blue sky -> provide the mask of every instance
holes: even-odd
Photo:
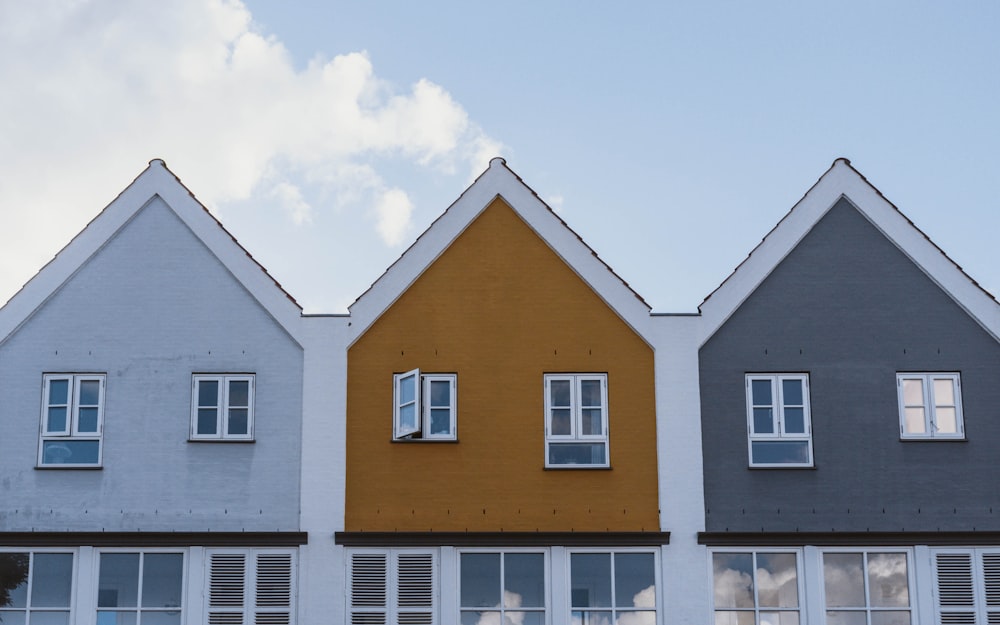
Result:
[[[838,156],[846,158],[987,290],[1000,292],[998,175],[1000,156],[1000,3],[862,2],[507,2],[503,3],[178,0],[169,4],[44,0],[0,5],[0,216],[0,301],[8,298],[154,158],[160,157],[309,312],[342,312],[486,166],[489,156],[500,155],[658,312],[690,312],[718,285]]]

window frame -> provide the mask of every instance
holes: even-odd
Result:
[[[75,598],[77,590],[78,563],[77,550],[64,548],[2,547],[0,551],[0,555],[11,554],[27,554],[29,559],[27,575],[26,598],[25,606],[16,608],[0,605],[0,622],[6,622],[3,618],[5,614],[24,614],[26,622],[30,622],[31,614],[36,612],[49,613],[57,612],[69,614],[68,622],[75,623]],[[33,597],[35,555],[71,555],[70,571],[70,587],[69,606],[33,606],[31,602]]]
[[[457,622],[461,622],[462,612],[487,612],[500,614],[500,623],[505,623],[504,617],[507,612],[522,612],[541,613],[543,617],[543,623],[548,623],[552,621],[552,577],[551,548],[510,547],[512,548],[462,548],[456,550],[456,577],[457,585],[455,606],[458,614]],[[505,557],[509,554],[532,554],[541,555],[543,559],[543,597],[546,603],[541,607],[534,606],[526,607],[507,607],[503,605],[504,594],[506,590],[504,577]],[[463,606],[461,589],[462,579],[462,557],[466,554],[496,554],[500,556],[500,592],[501,604],[495,607],[471,606]]]
[[[196,441],[231,442],[245,442],[254,440],[255,373],[250,373],[192,373],[191,414],[189,440]],[[248,391],[247,406],[236,406],[235,409],[247,409],[247,432],[243,434],[229,434],[229,424],[230,410],[235,407],[230,405],[230,382],[248,382]],[[209,434],[198,433],[198,414],[200,409],[210,407],[200,405],[200,386],[201,382],[216,382],[219,386],[215,404],[216,416],[216,432]]]
[[[609,404],[608,377],[607,373],[545,373],[543,377],[544,419],[545,444],[544,449],[544,467],[554,469],[569,469],[610,468]],[[551,446],[575,443],[604,444],[604,463],[559,463],[551,462]],[[583,407],[580,402],[582,382],[595,380],[600,382],[601,400],[601,435],[583,434]],[[553,406],[551,386],[552,381],[569,381],[571,390],[568,409],[570,410],[570,434],[552,434],[552,416],[554,409],[566,409],[566,406]],[[588,406],[589,410],[596,406]]]
[[[938,440],[965,440],[961,377],[960,372],[896,372],[896,378],[900,439],[925,441]],[[924,432],[906,432],[906,409],[918,407],[914,404],[905,404],[903,385],[905,380],[920,380],[922,384],[922,404],[918,406],[924,410]],[[937,429],[937,408],[951,407],[955,409],[956,432],[940,433]],[[954,399],[954,405],[936,404],[934,386],[935,380],[950,380]]]
[[[184,622],[187,608],[185,601],[188,593],[187,589],[189,578],[190,555],[188,548],[159,548],[122,547],[118,548],[103,548],[96,550],[94,558],[93,607],[95,618],[103,611],[115,614],[132,613],[136,615],[136,624],[142,625],[144,613],[159,613],[175,611],[181,613],[181,621]],[[170,554],[181,555],[180,606],[158,607],[146,607],[142,605],[143,579],[146,555]],[[136,606],[117,607],[100,606],[101,571],[103,554],[139,554],[139,573],[136,579]]]
[[[811,610],[806,593],[807,572],[803,549],[798,547],[752,547],[748,548],[734,547],[709,548],[708,567],[709,581],[712,594],[711,613],[715,623],[719,612],[747,612],[753,614],[755,624],[761,624],[760,612],[797,612],[799,623],[805,623],[807,613]],[[759,598],[759,583],[757,575],[758,568],[757,559],[758,554],[792,554],[795,558],[797,606],[793,608],[789,607],[761,606]],[[751,558],[751,570],[753,574],[753,608],[724,606],[718,607],[715,601],[716,590],[715,583],[715,557],[719,554],[749,554]]]
[[[422,373],[418,367],[406,372],[393,374],[393,440],[410,442],[423,441],[457,441],[457,373]],[[450,401],[448,406],[432,405],[431,384],[444,381],[450,385],[449,397]],[[432,410],[449,409],[449,432],[442,434],[432,433]],[[412,405],[415,409],[417,423],[412,427],[404,427],[402,422],[403,408]],[[412,400],[402,401],[402,384],[409,378],[414,379],[414,388]]]
[[[812,438],[810,384],[809,373],[785,373],[745,373],[746,408],[748,443],[748,465],[754,468],[812,468],[815,463]],[[754,442],[806,442],[808,455],[806,462],[754,462]],[[782,381],[796,380],[802,383],[804,433],[787,433],[786,428],[785,407],[801,407],[797,404],[786,406]],[[755,431],[754,409],[765,405],[754,403],[752,381],[769,381],[771,386],[772,432],[759,433]]]
[[[865,623],[871,625],[873,613],[888,612],[908,612],[910,617],[909,621],[911,625],[915,625],[919,616],[918,598],[916,594],[916,575],[913,549],[906,547],[885,548],[876,546],[855,547],[846,546],[832,548],[827,546],[819,551],[819,572],[822,585],[820,592],[825,623],[827,612],[841,612],[862,613],[866,615]],[[865,606],[831,607],[827,604],[826,554],[858,554],[862,556],[862,568]],[[868,569],[868,557],[873,554],[902,554],[905,558],[906,566],[908,603],[906,607],[892,606],[873,606],[870,589],[871,584]]]
[[[106,373],[44,373],[42,378],[41,407],[37,468],[71,469],[76,468],[99,468],[103,466],[103,429],[106,401]],[[92,463],[65,463],[44,461],[46,444],[60,441],[80,442],[95,441],[98,446],[97,460]],[[81,405],[79,395],[80,383],[98,381],[98,402],[96,406],[91,404]],[[96,431],[80,431],[80,408],[97,408]],[[50,403],[50,393],[52,381],[68,381],[67,398],[66,403]],[[65,426],[62,430],[49,430],[49,409],[61,407],[66,409]]]
[[[574,611],[611,612],[612,616],[611,622],[615,624],[622,615],[631,613],[654,612],[654,623],[661,623],[664,612],[660,557],[660,551],[656,549],[632,548],[609,548],[593,547],[591,548],[570,548],[566,550],[565,560],[566,577],[565,582],[568,601],[567,609],[572,622]],[[612,607],[582,608],[578,609],[573,604],[572,591],[573,587],[572,568],[573,554],[606,554],[610,556],[611,568],[609,582],[611,586],[612,598]],[[645,607],[619,607],[618,603],[616,578],[617,574],[615,555],[644,554],[653,556],[654,592],[655,605],[651,608]]]

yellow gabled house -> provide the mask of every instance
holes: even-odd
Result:
[[[535,623],[663,622],[659,558],[669,535],[661,530],[658,502],[654,367],[649,307],[498,158],[487,170],[351,307],[347,377],[345,530],[335,537],[347,550],[347,623]]]

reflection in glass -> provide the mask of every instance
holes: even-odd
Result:
[[[954,391],[954,387],[951,379],[934,379],[933,384],[935,403],[938,406],[951,406],[955,405]]]
[[[758,586],[758,599],[760,607],[798,607],[798,588],[796,564],[796,555],[792,553],[759,553],[757,557],[756,579]]]
[[[504,555],[504,606],[509,608],[544,607],[545,601],[544,556],[540,553],[509,553]]]
[[[70,614],[68,610],[62,611],[48,611],[42,612],[36,611],[32,611],[30,621],[31,625],[69,625],[69,618]],[[4,625],[9,625],[6,614],[4,616]]]
[[[68,608],[71,604],[73,555],[69,553],[36,553],[33,558],[32,569],[32,607]],[[33,615],[31,623],[35,623],[38,617]]]
[[[799,625],[799,615],[797,611],[778,611],[774,612],[760,612],[760,625]]]
[[[90,440],[81,441],[66,439],[60,440],[43,441],[43,464],[97,464],[99,460],[100,443],[96,440]]]
[[[556,408],[551,410],[551,420],[550,431],[552,435],[571,435],[571,413],[569,409]]]
[[[938,407],[935,411],[935,419],[936,431],[944,433],[957,433],[957,424],[956,409],[952,407]]]
[[[870,600],[873,607],[909,607],[907,563],[905,553],[870,553],[868,557],[868,563],[867,570],[869,578]]]
[[[84,406],[97,406],[99,403],[99,396],[100,382],[97,380],[81,380],[79,383],[79,405]]]
[[[863,569],[863,553],[827,553],[823,555],[824,585],[826,596],[826,604],[827,608],[848,607],[857,607],[865,605],[865,595]]]
[[[462,553],[461,558],[460,599],[462,607],[500,607],[501,590],[500,567],[500,553]]]
[[[604,443],[549,443],[549,465],[572,464],[582,464],[603,465],[607,463],[605,452],[606,448]]]
[[[919,379],[906,379],[902,380],[904,404],[907,406],[921,406],[924,404],[923,385],[923,380]]]
[[[142,595],[141,599],[142,607],[150,608],[169,607],[177,607],[181,606],[183,559],[183,555],[179,553],[149,553],[144,555],[143,570]]]
[[[908,609],[883,609],[885,608],[909,608],[909,593],[906,553],[843,553],[829,552],[823,554],[825,591],[827,612],[827,623],[834,625],[891,625],[910,625],[910,613]]]
[[[809,441],[751,441],[752,464],[809,464]]]
[[[715,616],[715,625],[756,625],[754,612],[750,611],[716,611]]]
[[[28,553],[0,553],[0,579],[5,582],[6,586],[0,587],[0,599],[6,599],[0,603],[0,608],[27,608],[27,588],[30,557]],[[6,597],[1,593],[7,592]]]
[[[753,554],[747,553],[714,553],[713,558],[713,571],[714,605],[718,608],[754,608]]]
[[[617,553],[615,557],[615,605],[619,608],[655,608],[656,604],[654,557],[653,553]]]
[[[572,553],[571,558],[571,602],[573,607],[611,607],[611,555],[607,553]]]
[[[139,553],[102,553],[100,557],[100,568],[98,586],[98,607],[138,607]]]
[[[443,435],[451,433],[450,409],[431,409],[430,432],[433,435]]]
[[[598,408],[584,408],[582,411],[582,435],[603,435],[602,413],[602,409]]]
[[[905,419],[905,424],[906,432],[915,434],[922,433],[926,433],[924,407],[908,407],[904,409]]]

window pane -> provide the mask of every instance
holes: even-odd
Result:
[[[181,611],[150,612],[143,612],[142,617],[142,625],[181,625]],[[256,622],[265,622],[267,621],[259,620]],[[257,618],[262,619],[259,615]],[[288,622],[286,621],[278,621],[281,622]]]
[[[5,611],[0,613],[0,618],[3,625],[25,625],[26,621],[26,613],[21,611],[15,612],[9,612]]]
[[[765,405],[773,405],[771,386],[770,380],[752,380],[751,383],[753,405],[758,406]]]
[[[415,400],[415,395],[416,375],[410,375],[399,380],[399,391],[400,395],[399,400],[400,405],[412,402]]]
[[[803,408],[788,408],[786,407],[784,411],[784,424],[785,432],[791,434],[805,434],[805,421]]]
[[[902,553],[873,553],[868,555],[868,567],[870,601],[872,607],[909,607],[908,586],[908,576],[906,555]],[[893,613],[897,614],[905,614],[908,620],[908,613]]]
[[[198,408],[197,434],[204,435],[212,435],[217,434],[217,429],[218,421],[216,408]]]
[[[245,407],[249,406],[249,381],[243,380],[239,381],[229,381],[229,397],[228,395],[229,406]]]
[[[97,380],[81,380],[79,383],[79,405],[95,406],[99,404],[99,396],[100,382]]]
[[[715,614],[715,625],[755,625],[755,614],[751,611],[717,611]]]
[[[43,464],[98,464],[100,441],[83,441],[63,440],[61,441],[44,441],[43,446]]]
[[[183,555],[179,553],[153,553],[144,555],[143,570],[142,607],[181,607],[183,563]]]
[[[218,406],[218,388],[219,382],[214,380],[202,380],[198,382],[198,406],[209,407],[214,407]]]
[[[866,613],[863,611],[827,611],[827,625],[867,625],[866,620]]]
[[[935,410],[935,423],[937,432],[954,434],[957,433],[957,421],[955,408],[949,407],[940,407]]]
[[[451,382],[442,380],[432,380],[430,383],[430,401],[432,406],[451,406]]]
[[[544,625],[545,621],[545,612],[507,612],[504,617],[503,625]],[[491,623],[491,621],[484,621],[484,623]]]
[[[48,402],[50,405],[55,404],[60,404],[64,405],[68,404],[68,387],[69,381],[64,379],[58,380],[49,380],[49,397]]]
[[[5,603],[0,603],[0,607],[8,608],[25,608],[27,604],[27,591],[29,567],[29,553],[0,553],[0,580],[4,581],[4,588],[10,592]]]
[[[433,435],[446,435],[451,433],[451,411],[448,409],[431,409],[430,433]]]
[[[461,607],[500,607],[501,580],[500,575],[500,554],[496,553],[479,554],[475,553],[462,553],[461,558],[460,587]]]
[[[753,464],[809,464],[809,456],[808,441],[756,441],[751,443],[752,459]]]
[[[827,608],[848,607],[866,607],[865,596],[863,566],[863,553],[824,553],[823,558],[824,584],[826,596],[826,604]]]
[[[799,615],[797,611],[786,611],[784,612],[760,612],[760,625],[799,625]]]
[[[600,380],[581,380],[581,406],[599,406],[603,405],[601,394],[601,387],[602,385]]]
[[[504,554],[504,606],[510,608],[541,608],[545,606],[544,554],[524,553]]]
[[[35,553],[32,570],[32,607],[55,607],[66,608],[71,606],[72,577],[73,555],[69,553]],[[32,623],[36,621],[37,616],[33,614]]]
[[[570,380],[550,380],[550,402],[551,406],[566,407],[570,406]]]
[[[714,605],[718,608],[754,608],[754,589],[752,555],[748,553],[714,553],[713,558],[713,583]]]
[[[32,611],[31,616],[31,625],[69,625],[69,611],[54,611],[46,612]],[[9,625],[5,615],[3,620],[4,625]]]
[[[461,625],[473,625],[496,624],[500,623],[500,612],[488,612],[462,611],[461,616]]]
[[[120,612],[98,611],[97,616],[97,625],[136,625],[137,621],[137,614],[134,612]]]
[[[66,417],[67,413],[67,407],[50,407],[48,410],[48,417],[46,427],[46,432],[64,432],[68,430]]]
[[[903,397],[905,406],[921,406],[924,404],[923,393],[923,381],[920,379],[905,379],[902,381],[903,389]]]
[[[77,426],[78,432],[85,433],[96,433],[98,430],[98,408],[94,407],[90,408],[79,408],[78,415],[78,421]]]
[[[615,625],[656,625],[656,615],[655,611],[631,611],[629,612],[619,612],[615,621]]]
[[[910,611],[879,611],[872,613],[871,625],[911,625],[910,615]]]
[[[933,382],[935,405],[955,405],[954,389],[952,379],[945,379],[934,379]]]
[[[769,407],[763,408],[753,408],[754,426],[754,433],[761,434],[765,434],[774,433],[773,409]]]
[[[597,408],[591,409],[582,409],[582,435],[603,435],[602,409]]]
[[[905,408],[905,428],[907,433],[926,433],[924,414],[924,410],[921,406],[914,408]]]
[[[571,603],[574,608],[599,607],[611,607],[611,554],[605,553],[572,553],[571,558]]]
[[[245,408],[232,408],[229,410],[228,429],[228,434],[233,435],[243,435],[248,434],[248,410]]]
[[[796,557],[794,553],[759,553],[757,557],[757,569],[756,573],[758,588],[758,599],[760,607],[798,607],[798,589],[797,580]]]
[[[550,430],[552,435],[571,435],[571,413],[569,409],[553,409],[551,412],[551,419]]]
[[[100,568],[98,590],[98,607],[138,607],[138,593],[139,553],[103,553],[100,557]]]
[[[786,379],[782,381],[783,404],[787,405],[800,406],[804,405],[803,398],[803,381],[796,379]]]
[[[416,405],[411,403],[411,404],[405,406],[401,406],[399,410],[400,427],[404,432],[418,430],[416,416]]]
[[[549,443],[549,465],[571,465],[575,464],[588,465],[606,465],[605,443],[599,443],[587,444],[583,443]]]
[[[652,553],[620,553],[615,555],[615,605],[619,608],[656,608],[654,557]]]

